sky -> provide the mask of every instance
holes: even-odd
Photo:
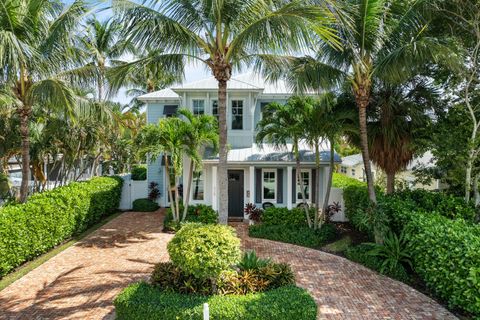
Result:
[[[208,77],[212,76],[205,67],[199,63],[191,63],[186,66],[184,74],[185,74],[185,82],[189,82],[194,81]],[[91,0],[89,1],[93,4],[97,6],[93,9],[93,14],[100,20],[104,20],[109,19],[112,15],[112,11],[104,8],[107,8],[109,4],[109,1]],[[125,90],[121,90],[117,96],[113,98],[114,101],[119,102],[123,104],[127,104],[132,98],[125,96]],[[74,0],[63,0],[63,2],[67,4],[71,4]]]

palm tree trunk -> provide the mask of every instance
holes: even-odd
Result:
[[[166,174],[165,172],[166,179],[166,183],[168,191],[167,190],[168,194],[170,201],[169,201],[173,216],[175,222],[179,222],[177,219],[176,215],[175,206],[172,193],[170,179],[170,170],[168,160],[168,155],[166,154],[164,154],[165,168]]]
[[[21,137],[22,171],[22,178],[20,190],[20,202],[25,203],[28,195],[29,184],[30,178],[30,153],[29,155],[30,147],[30,140],[29,133],[30,135],[29,126],[29,119],[31,111],[29,107],[24,105],[20,110],[20,133]]]
[[[314,196],[315,202],[315,213],[314,228],[315,230],[319,228],[320,225],[321,227],[321,222],[322,214],[320,214],[319,193],[320,187],[319,189],[320,183],[320,158],[319,143],[317,140],[315,143],[315,149],[316,171],[316,184],[317,184],[315,189],[316,191]]]
[[[183,212],[182,221],[185,220],[188,210],[189,203],[190,199],[191,187],[193,178],[194,166],[194,162],[191,158],[190,162],[189,173],[188,177],[187,186],[187,187],[184,193],[184,208]]]
[[[386,181],[387,179],[386,188],[386,192],[387,194],[391,194],[394,193],[395,189],[395,174],[394,172],[392,173],[387,173]]]
[[[300,159],[298,148],[298,143],[295,143],[294,150],[295,148],[294,152],[296,160],[296,173],[297,185],[299,185],[301,190],[302,200],[308,226],[308,227],[312,228],[312,223],[310,217],[309,210],[305,197],[304,187],[303,180],[301,176],[301,172]]]
[[[335,154],[334,145],[334,139],[330,139],[330,165],[329,176],[327,182],[325,197],[323,207],[323,214],[326,215],[328,210],[329,201],[332,185],[333,178],[334,162],[334,152]]]
[[[226,98],[227,92],[227,80],[219,80],[218,83],[219,87],[218,88],[219,128],[219,159],[217,171],[217,186],[219,218],[219,223],[226,224],[228,220],[228,187],[227,164],[228,149],[227,140],[227,120],[226,116],[227,108]]]
[[[369,151],[368,145],[367,122],[367,118],[366,111],[368,104],[368,96],[365,96],[357,98],[359,110],[359,124],[361,145],[361,149],[367,181],[368,192],[370,201],[374,204],[377,203],[372,172],[371,169]]]

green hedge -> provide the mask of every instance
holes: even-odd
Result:
[[[186,217],[184,222],[196,222],[208,224],[214,224],[218,223],[218,213],[210,206],[202,204],[198,204],[196,205],[189,205]],[[173,221],[173,214],[171,208],[167,208],[167,213],[165,217],[163,222],[165,229],[170,230],[176,231],[180,229],[181,225]],[[180,211],[182,215],[184,208],[182,204],[180,204]]]
[[[147,169],[145,165],[137,165],[139,166],[134,166],[131,171],[131,179],[135,181],[143,181],[147,179]]]
[[[348,186],[353,186],[366,187],[366,183],[350,177],[343,175],[345,174],[337,173],[333,173],[332,186],[332,187],[336,188],[340,188],[342,189]]]
[[[261,224],[257,225],[253,225],[249,227],[249,236],[257,238],[260,238],[284,242],[312,248],[316,248],[335,238],[336,234],[336,230],[334,226],[330,224],[324,224],[321,229],[316,231],[308,227],[295,225],[287,226],[289,225],[276,225]]]
[[[317,307],[312,297],[303,289],[293,286],[286,286],[260,293],[243,295],[211,296],[188,295],[163,291],[145,283],[136,283],[126,288],[115,300],[116,313],[117,319],[134,320],[149,320],[158,319],[167,320],[202,319],[204,302],[209,304],[210,314],[210,319],[235,320],[239,319],[246,320],[290,320],[294,319],[311,320],[316,319]]]
[[[123,180],[118,177],[99,177],[86,182],[75,182],[65,186],[31,196],[25,204],[11,205],[0,209],[0,277],[5,275],[14,268],[31,259],[47,251],[56,245],[76,234],[81,232],[107,215],[116,211],[119,205]]]
[[[141,212],[149,212],[156,211],[159,207],[159,205],[155,202],[149,199],[137,199],[133,201],[132,206],[132,211]]]
[[[289,209],[285,207],[270,207],[265,210],[262,214],[261,219],[261,223],[265,225],[269,225],[276,226],[280,225],[291,226],[307,226],[305,211],[301,208],[297,208]],[[313,218],[315,208],[310,208],[310,214]]]
[[[426,283],[429,288],[437,295],[448,301],[449,305],[461,308],[480,316],[480,227],[460,219],[452,220],[436,215],[417,214],[412,216],[404,231],[411,249],[411,253],[415,270]]]

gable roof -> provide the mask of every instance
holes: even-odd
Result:
[[[361,163],[363,163],[363,159],[361,154],[353,154],[355,155],[345,156],[347,157],[342,157],[342,165],[345,166],[355,166]]]
[[[255,91],[267,95],[292,95],[293,91],[284,80],[280,80],[274,83],[268,82],[262,76],[252,72],[233,76],[228,83],[227,88],[228,91]],[[138,99],[142,101],[161,100],[176,100],[180,99],[179,93],[187,91],[216,91],[218,88],[218,81],[213,77],[209,77],[201,80],[191,82],[165,89],[139,96]]]

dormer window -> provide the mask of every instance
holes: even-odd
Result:
[[[231,121],[232,119],[232,124],[231,126],[232,130],[242,130],[243,128],[243,100],[233,100],[231,101],[232,105],[232,109],[231,107],[232,114]]]

